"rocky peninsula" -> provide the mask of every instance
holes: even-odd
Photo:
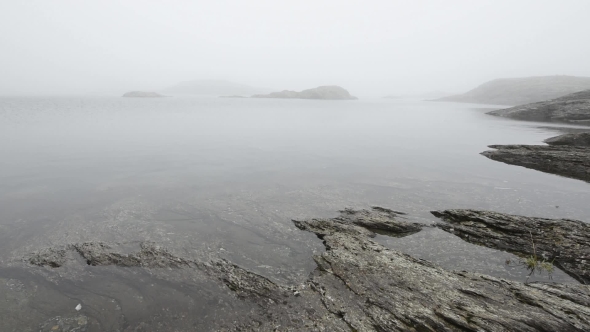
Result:
[[[159,94],[155,92],[137,91],[132,91],[124,94],[122,97],[143,98],[157,98],[166,97],[163,95]]]
[[[174,256],[164,248],[151,243],[144,243],[138,252],[126,253],[118,252],[108,245],[97,243],[75,244],[66,247],[40,251],[26,258],[29,263],[59,270],[64,262],[68,264],[80,264],[80,259],[63,260],[63,256],[80,255],[85,263],[99,268],[114,265],[127,268],[142,269],[156,273],[161,270],[179,270],[188,275],[183,284],[190,289],[190,281],[205,277],[228,289],[237,301],[249,304],[248,310],[237,310],[238,304],[233,304],[224,311],[224,315],[232,318],[217,320],[212,330],[227,331],[587,331],[590,327],[590,287],[582,284],[522,283],[469,272],[448,271],[430,262],[389,249],[374,241],[375,231],[385,231],[397,236],[404,236],[419,231],[425,226],[403,220],[403,213],[383,208],[374,208],[370,210],[344,210],[335,218],[294,221],[295,226],[301,230],[313,233],[322,241],[325,251],[313,257],[317,267],[301,285],[283,285],[244,269],[224,259],[207,262],[200,262]],[[576,252],[577,245],[584,244],[588,235],[585,225],[573,222],[565,224],[559,238],[550,238],[548,233],[542,238],[564,250],[557,262],[572,272],[575,268],[584,269],[586,256],[571,257],[575,254],[586,255],[587,246]],[[459,236],[474,228],[493,227],[481,224],[477,216],[471,218],[480,224],[462,222]],[[142,323],[138,325],[121,325],[130,331],[152,331],[149,324]],[[85,316],[75,316],[79,331],[84,331],[91,320]],[[507,235],[503,240],[509,245],[514,244],[514,251],[523,250],[517,239]],[[460,214],[441,211],[446,221]],[[536,226],[533,221],[521,221],[527,228]],[[546,232],[560,225],[546,223]],[[539,244],[539,250],[552,250]],[[172,325],[179,331],[186,327]],[[47,327],[58,322],[54,318]],[[182,321],[180,315],[174,324]]]
[[[349,92],[343,88],[339,86],[321,86],[316,88],[304,90],[299,92],[287,90],[284,90],[280,92],[273,92],[269,94],[261,94],[253,95],[252,98],[279,98],[302,99],[312,99],[335,100],[353,100],[358,98],[351,96]]]
[[[445,97],[437,99],[435,101],[444,101],[507,105],[519,105],[538,102],[550,99],[558,98],[566,95],[585,90],[590,89],[590,77],[558,76],[540,76],[538,77],[508,78],[497,79],[487,82],[463,94]]]
[[[509,164],[521,166],[549,173],[590,182],[590,148],[589,139],[590,133],[578,133],[576,134],[568,134],[550,138],[544,141],[550,145],[490,145],[489,147],[496,150],[485,151],[481,154],[491,159]]]
[[[488,114],[498,116],[521,120],[533,121],[556,122],[570,123],[575,124],[590,125],[590,90],[585,90],[554,99],[505,109],[497,110],[488,113]]]

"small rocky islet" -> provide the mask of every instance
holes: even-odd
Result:
[[[131,91],[122,95],[122,97],[129,98],[160,98],[165,97],[165,96],[155,92],[145,91]]]
[[[347,90],[339,86],[331,85],[333,86],[320,86],[315,88],[304,90],[299,92],[295,91],[285,90],[278,92],[273,92],[269,94],[261,94],[253,95],[252,98],[270,98],[293,99],[309,99],[332,100],[353,100],[358,99],[350,94]]]

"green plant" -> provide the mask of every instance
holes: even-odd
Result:
[[[535,273],[541,274],[546,271],[549,279],[552,279],[552,274],[554,270],[553,259],[552,261],[548,261],[541,257],[537,256],[534,240],[531,232],[529,231],[531,238],[531,245],[534,253],[530,256],[525,258],[519,258],[518,263],[513,263],[510,259],[506,260],[506,265],[517,266],[522,266],[526,268],[530,272],[527,276],[525,283],[528,282],[529,277]]]

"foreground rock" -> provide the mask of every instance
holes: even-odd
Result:
[[[143,98],[155,98],[166,97],[155,92],[136,91],[132,91],[124,94],[123,97]]]
[[[366,220],[368,214],[379,211],[355,213],[349,210],[332,219],[316,219],[294,222],[298,228],[315,233],[324,243],[326,251],[314,257],[318,267],[310,276],[306,284],[297,289],[289,289],[252,276],[237,280],[235,274],[225,282],[245,299],[254,298],[261,308],[252,312],[248,322],[235,326],[232,330],[288,331],[292,330],[335,331],[582,331],[590,329],[590,287],[583,285],[565,285],[538,283],[523,284],[469,272],[449,272],[433,264],[386,248],[370,239],[372,232],[358,225],[355,217]],[[396,220],[394,215],[379,215],[379,219],[388,219],[391,224],[400,223],[399,228],[412,227]]]
[[[590,90],[573,93],[556,99],[518,106],[506,109],[497,110],[487,113],[487,114],[515,119],[533,121],[556,122],[572,123],[577,124],[590,125]]]
[[[375,230],[385,230],[391,233],[408,234],[417,230],[421,226],[400,219],[400,213],[388,209],[374,208],[370,210],[345,210],[336,218],[293,221],[298,228],[316,234],[323,242],[326,251],[313,257],[317,266],[305,283],[295,286],[279,285],[271,280],[248,271],[226,260],[203,263],[190,262],[188,268],[201,271],[224,284],[240,299],[254,305],[244,316],[228,311],[228,319],[217,329],[223,331],[490,331],[586,331],[590,329],[590,287],[585,285],[567,285],[536,283],[525,284],[468,272],[449,272],[427,261],[415,258],[386,248],[371,239]],[[153,265],[157,267],[175,264],[186,271],[182,264],[188,260],[168,256],[167,250],[156,250],[152,244],[144,254],[113,255],[113,249],[92,245],[71,248],[85,257],[104,257],[96,260],[105,264],[117,263],[120,256],[142,257],[140,261],[153,262],[152,256],[164,263]],[[153,264],[136,263],[132,266],[149,266]]]
[[[349,100],[358,99],[355,97],[350,95],[348,91],[341,87],[337,86],[321,86],[316,88],[305,90],[299,92],[286,90],[279,92],[275,92],[268,94],[264,95],[260,94],[251,96],[253,98],[281,98],[304,99],[313,99],[336,100]]]
[[[450,96],[437,99],[439,101],[447,101],[477,103],[504,105],[519,105],[538,102],[561,97],[573,93],[585,90],[590,89],[590,77],[560,76],[543,76],[541,77],[507,78],[490,81],[483,84],[472,90],[460,95]]]
[[[486,151],[481,154],[491,159],[509,164],[521,166],[549,173],[590,182],[590,147],[588,144],[590,134],[586,133],[580,133],[578,134],[568,134],[555,137],[545,140],[550,146],[536,145],[490,145],[489,147],[497,150]]]
[[[521,256],[531,257],[536,249],[537,255],[554,262],[555,265],[582,283],[590,284],[590,224],[575,220],[535,218],[511,215],[487,211],[463,210],[432,211],[432,213],[447,223],[436,223],[437,227],[454,234],[469,242],[488,247],[507,251]],[[531,241],[531,234],[534,241],[534,249]]]

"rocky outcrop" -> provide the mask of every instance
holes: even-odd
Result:
[[[155,92],[137,91],[132,91],[124,94],[122,97],[144,98],[155,98],[166,97]]]
[[[66,248],[45,248],[31,255],[28,259],[29,263],[34,265],[41,266],[48,266],[54,268],[60,267],[64,264],[67,259],[66,254]]]
[[[463,102],[489,104],[506,105],[520,105],[538,102],[561,97],[569,94],[585,90],[590,89],[590,78],[586,77],[560,76],[543,76],[541,77],[509,78],[493,80],[485,83],[472,90],[460,95],[444,97],[436,100],[441,101]]]
[[[538,102],[515,107],[488,112],[487,114],[521,120],[551,122],[560,122],[586,125],[590,125],[590,90],[586,90],[580,92],[574,93],[558,98],[546,101]]]
[[[68,245],[63,248],[48,248],[32,254],[28,259],[29,263],[39,266],[48,266],[54,268],[60,267],[66,262],[68,253],[77,253],[85,260],[88,265],[95,266],[106,266],[113,265],[123,267],[169,268],[175,268],[194,265],[194,262],[177,257],[173,255],[164,248],[151,242],[144,242],[140,244],[140,250],[132,253],[122,253],[116,250],[110,245],[100,242],[87,242]]]
[[[99,266],[108,265],[155,267],[179,266],[186,271],[202,271],[226,286],[240,299],[253,304],[252,308],[242,314],[228,311],[229,317],[217,330],[224,331],[492,331],[587,331],[590,327],[590,287],[586,285],[568,285],[537,283],[524,284],[474,273],[447,271],[427,261],[388,249],[371,239],[375,230],[386,230],[391,233],[406,234],[416,231],[421,226],[401,219],[402,214],[388,209],[374,208],[370,210],[345,210],[335,218],[294,221],[297,228],[313,233],[324,242],[325,252],[314,256],[317,267],[303,284],[286,286],[246,270],[226,260],[203,263],[192,262],[169,255],[167,251],[150,244],[145,252],[115,255],[111,247],[93,244],[69,248]],[[119,263],[122,257],[131,257],[131,263]],[[190,262],[184,269],[184,262]]]
[[[507,251],[525,257],[529,257],[535,254],[553,263],[561,269],[582,283],[590,284],[590,224],[575,220],[536,218],[505,214],[488,211],[464,210],[432,211],[435,216],[442,219],[446,223],[437,223],[435,226],[456,235],[468,242],[492,248]]]
[[[285,90],[280,92],[274,92],[269,94],[263,95],[261,94],[253,95],[252,98],[280,98],[303,99],[313,99],[336,100],[347,100],[358,99],[355,97],[350,95],[348,91],[341,87],[337,86],[321,86],[316,88],[304,90],[300,92]]]
[[[546,139],[544,142],[550,145],[561,146],[561,145],[570,146],[577,146],[590,147],[590,132],[582,132],[584,133],[568,134],[562,135]]]
[[[323,240],[326,251],[313,257],[318,266],[305,284],[296,289],[290,289],[247,277],[240,281],[240,276],[233,273],[230,287],[247,299],[251,297],[243,294],[251,294],[260,307],[252,312],[248,320],[230,329],[235,331],[252,330],[271,331],[275,330],[336,331],[583,331],[590,328],[590,287],[583,285],[567,285],[536,283],[525,284],[468,272],[449,272],[429,262],[388,249],[370,239],[371,232],[358,225],[354,217],[365,218],[364,213],[344,212],[341,216],[331,219],[315,219],[294,222],[298,228],[314,233]],[[399,222],[391,216],[389,222],[394,224]],[[264,294],[264,300],[260,300],[260,294]]]
[[[497,150],[486,151],[481,154],[491,159],[509,164],[521,166],[545,172],[590,182],[590,146],[588,145],[590,133],[579,133],[577,134],[568,134],[555,137],[545,140],[550,146],[536,145],[490,145],[489,147]]]
[[[521,166],[549,173],[590,182],[590,149],[583,147],[559,146],[521,145],[490,145],[489,147],[497,150],[486,151],[481,154],[493,160],[503,162],[508,164]]]

